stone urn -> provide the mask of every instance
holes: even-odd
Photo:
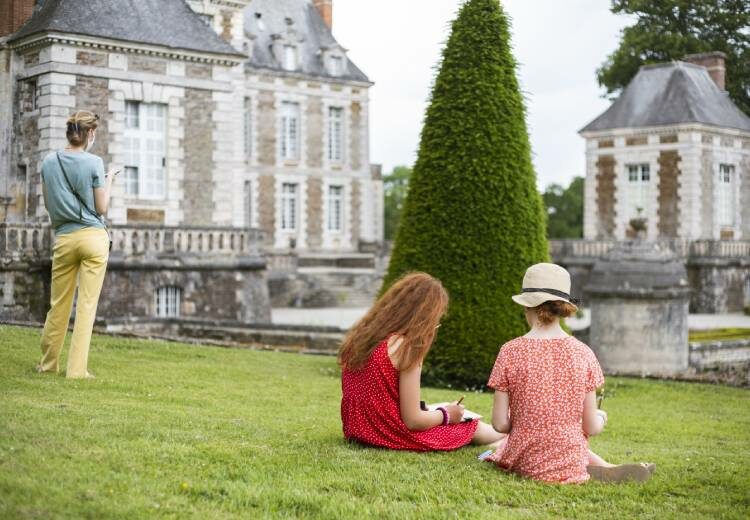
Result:
[[[612,373],[639,375],[673,375],[687,369],[689,361],[688,330],[687,318],[690,292],[684,261],[670,250],[653,243],[638,240],[618,244],[612,251],[596,262],[585,290],[591,311],[590,344],[605,371]]]

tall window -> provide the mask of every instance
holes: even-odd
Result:
[[[329,107],[328,132],[328,159],[332,162],[342,162],[343,138],[343,108],[339,107]]]
[[[646,216],[648,212],[650,188],[650,171],[649,164],[632,164],[627,165],[628,177],[628,201],[630,219],[640,216]],[[639,207],[641,211],[639,216]]]
[[[164,199],[166,192],[166,106],[161,104],[127,101],[125,107],[125,122],[124,145],[126,183],[126,193],[145,199]]]
[[[297,229],[297,191],[298,185],[294,183],[282,183],[281,202],[281,230],[292,231]]]
[[[719,164],[718,194],[718,217],[719,225],[724,226],[734,226],[735,222],[735,204],[736,200],[735,196],[736,186],[735,166],[730,164]]]
[[[246,160],[251,159],[253,147],[252,136],[252,98],[246,97],[244,100],[244,153]]]
[[[338,232],[342,231],[343,225],[343,186],[329,186],[327,196],[327,227],[329,231]]]
[[[175,286],[164,286],[156,289],[155,294],[155,309],[157,317],[179,317],[180,313],[182,289]]]
[[[281,153],[282,159],[289,160],[297,160],[299,156],[299,127],[300,129],[299,118],[300,110],[299,103],[293,102],[282,102],[281,113]]]
[[[283,68],[288,71],[294,71],[297,67],[297,54],[295,46],[291,45],[285,45],[283,49]]]

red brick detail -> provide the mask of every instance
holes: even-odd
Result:
[[[596,200],[598,216],[602,232],[608,237],[613,237],[615,228],[615,213],[616,191],[615,178],[616,180],[615,168],[616,162],[613,155],[601,155],[596,164],[597,169],[596,180]]]
[[[678,236],[679,214],[679,179],[681,172],[678,164],[682,159],[677,151],[664,151],[660,153],[658,161],[659,166],[658,195],[658,230],[660,238],[675,238]]]
[[[0,4],[0,37],[8,35],[16,31],[31,17],[36,0],[3,0]]]

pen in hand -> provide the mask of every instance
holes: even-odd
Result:
[[[465,397],[465,395],[463,395],[457,400],[456,405],[460,405],[464,399]]]

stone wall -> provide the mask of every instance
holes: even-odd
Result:
[[[681,159],[679,153],[675,151],[662,151],[659,156],[658,187],[658,230],[660,238],[676,238],[678,234],[680,214],[680,199],[678,193],[681,173],[679,163]]]
[[[162,59],[147,57],[135,54],[128,57],[128,70],[136,72],[143,72],[159,74],[167,74],[167,62]]]
[[[213,212],[213,162],[212,158],[213,144],[212,135],[213,123],[212,119],[213,103],[210,91],[194,89],[185,89],[185,120],[184,141],[185,171],[183,184],[184,196],[182,204],[185,225],[205,225],[212,222]]]
[[[746,240],[750,238],[750,157],[746,157],[739,166],[741,212],[742,226],[742,238]],[[745,142],[750,146],[750,141]]]
[[[701,236],[713,237],[714,217],[714,184],[713,163],[714,159],[712,151],[707,150],[703,150],[701,155],[700,178],[701,205],[700,209],[701,223]]]
[[[701,261],[693,261],[688,263],[688,272],[689,282],[693,292],[691,299],[690,311],[696,313],[713,313],[742,312],[750,300],[750,259],[738,259],[733,261],[714,259],[708,259]]]
[[[273,236],[272,232],[275,228],[276,219],[275,216],[275,201],[276,197],[275,190],[275,178],[271,175],[263,175],[259,177],[258,190],[258,220],[260,228],[267,231],[270,230],[266,235],[266,244],[270,246],[273,242]]]
[[[106,53],[91,51],[77,51],[76,56],[76,62],[82,65],[87,65],[99,67],[104,67],[108,66],[108,57]]]
[[[361,234],[361,229],[360,216],[362,213],[362,203],[361,182],[357,180],[353,180],[351,186],[351,206],[350,219],[351,239],[351,243],[356,246],[359,242]]]
[[[315,249],[322,247],[323,221],[322,209],[323,207],[323,185],[322,178],[312,177],[307,180],[307,235],[308,247]]]
[[[248,323],[262,323],[270,321],[266,281],[262,271],[246,270],[236,268],[215,269],[211,265],[190,269],[175,269],[168,266],[157,268],[153,265],[136,268],[126,263],[110,262],[104,284],[97,314],[104,319],[113,318],[136,317],[148,318],[155,317],[155,290],[164,286],[176,286],[182,288],[181,305],[181,317],[189,318],[237,320]]]
[[[73,91],[76,101],[76,108],[84,110],[88,110],[100,116],[94,146],[89,151],[93,154],[101,157],[106,168],[112,159],[110,154],[108,145],[110,140],[109,125],[109,98],[110,94],[107,79],[81,76],[78,76]]]
[[[615,169],[615,160],[613,155],[600,155],[596,164],[597,169],[596,180],[596,205],[598,212],[598,234],[604,237],[613,237],[615,229],[616,176]]]
[[[307,101],[306,116],[307,132],[306,153],[307,165],[312,168],[319,168],[323,166],[323,159],[324,151],[323,138],[325,125],[323,114],[323,105],[320,97],[316,96],[310,96]]]
[[[257,137],[257,145],[258,163],[262,165],[271,166],[275,165],[276,161],[276,140],[277,138],[276,111],[273,91],[266,90],[258,92],[257,127],[264,130]]]
[[[350,128],[350,156],[349,161],[350,167],[354,170],[359,170],[362,166],[362,149],[363,145],[362,138],[362,104],[356,101],[351,103],[350,108],[351,115]]]

